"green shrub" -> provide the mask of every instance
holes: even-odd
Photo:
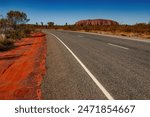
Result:
[[[23,37],[23,33],[22,35],[20,31],[7,31],[6,34],[6,38],[9,39],[14,39],[12,40],[21,39]]]
[[[3,39],[1,37],[0,42],[0,51],[3,51],[11,49],[13,46],[14,48],[14,41],[11,39],[5,39],[7,38]]]

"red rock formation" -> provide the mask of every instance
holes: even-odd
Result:
[[[91,26],[98,25],[119,25],[119,23],[115,21],[111,20],[103,19],[91,19],[93,20],[89,19],[87,20],[81,20],[75,23],[75,25],[81,25],[79,26],[84,25],[93,25]]]

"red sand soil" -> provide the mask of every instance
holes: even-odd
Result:
[[[27,38],[23,39],[22,40],[15,43],[16,47],[13,49],[9,51],[4,52],[0,52],[0,99],[3,100],[15,100],[20,99],[18,100],[24,99],[22,100],[31,99],[41,99],[41,88],[40,90],[41,82],[46,72],[45,68],[46,52],[46,39],[44,34],[40,33],[35,33],[37,34],[33,34],[31,38]]]

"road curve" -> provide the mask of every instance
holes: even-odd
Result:
[[[47,69],[47,73],[42,83],[42,91],[43,99],[105,99],[109,99],[102,89],[98,87],[98,86],[91,77],[77,60],[60,41],[62,41],[76,56],[86,67],[107,92],[111,96],[115,99],[150,99],[150,42],[144,42],[133,40],[122,39],[111,37],[96,35],[82,33],[76,32],[63,31],[49,30],[43,30],[43,32],[47,34],[47,63],[46,65]],[[60,40],[59,42],[58,37]]]

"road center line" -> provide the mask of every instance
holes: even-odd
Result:
[[[78,37],[82,37],[84,36],[78,35]]]
[[[120,48],[128,50],[130,48],[128,48],[121,46],[110,43],[106,43],[109,45]]]
[[[66,48],[73,56],[83,68],[86,72],[91,78],[99,88],[104,94],[107,98],[107,99],[111,100],[115,100],[114,99],[104,87],[97,79],[90,71],[81,61],[72,51],[62,40],[55,35],[51,33],[50,34],[52,35],[62,43]]]

